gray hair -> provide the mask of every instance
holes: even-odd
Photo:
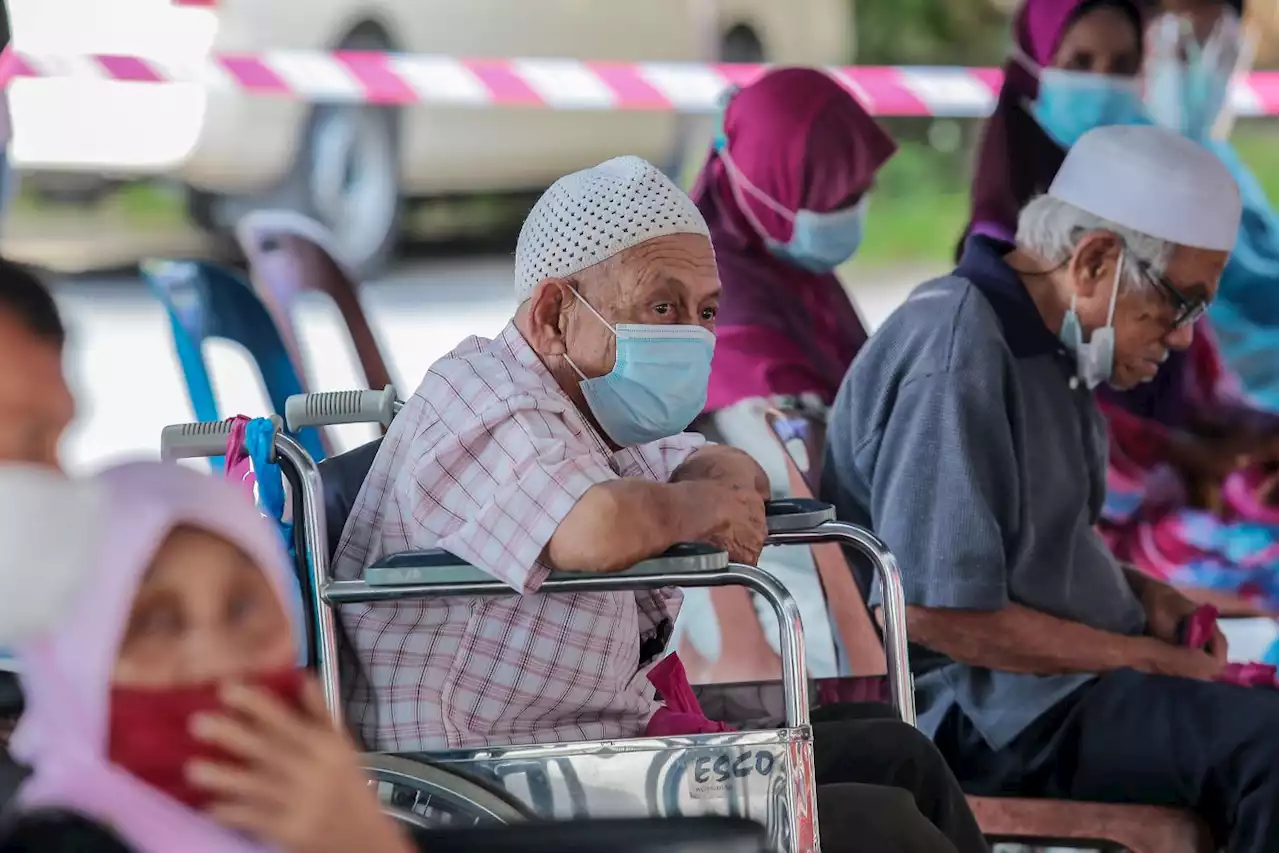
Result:
[[[1115,223],[1049,195],[1040,195],[1027,204],[1019,214],[1016,239],[1018,245],[1039,255],[1054,266],[1062,264],[1070,257],[1082,235],[1093,230],[1109,231],[1120,237],[1125,245],[1121,274],[1122,289],[1144,289],[1152,286],[1151,276],[1163,275],[1174,248],[1172,243]]]

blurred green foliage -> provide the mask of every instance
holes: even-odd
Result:
[[[855,0],[856,62],[863,65],[906,65],[910,64],[977,65],[997,65],[1007,49],[1008,15],[989,0]]]

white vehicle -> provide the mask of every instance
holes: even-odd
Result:
[[[384,258],[396,238],[402,200],[475,194],[537,191],[562,174],[622,153],[634,153],[658,163],[675,162],[680,119],[671,113],[567,112],[527,109],[399,108],[316,105],[282,99],[209,92],[196,84],[150,84],[78,79],[18,80],[12,88],[15,167],[28,171],[87,172],[117,176],[172,175],[189,187],[193,218],[204,227],[226,227],[234,209],[269,203],[301,209],[330,225],[346,258],[365,270]],[[558,57],[623,61],[766,61],[793,64],[833,64],[849,60],[853,33],[848,0],[32,0],[9,0],[16,46],[31,51],[129,53],[189,59],[213,52],[252,53],[269,49],[368,49],[481,58]]]

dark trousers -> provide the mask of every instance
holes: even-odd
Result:
[[[813,712],[815,774],[818,787],[819,823],[824,851],[869,850],[900,853],[985,853],[989,850],[960,786],[938,749],[925,735],[899,721],[887,705],[867,704],[829,706]]]
[[[963,713],[953,709],[934,738],[967,792],[975,794],[1038,796],[1086,801],[1177,806],[1197,810],[1209,824],[1219,845],[1232,853],[1275,853],[1280,847],[1277,832],[1277,769],[1279,708],[1276,691],[1145,674],[1124,670],[1104,675],[1063,701],[1003,750],[990,750]]]

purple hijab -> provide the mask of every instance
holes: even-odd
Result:
[[[707,407],[711,412],[748,398],[813,393],[832,400],[848,366],[867,336],[861,321],[836,275],[806,272],[773,256],[741,211],[723,160],[712,150],[692,193],[710,228],[723,290]],[[787,210],[834,211],[855,203],[872,185],[875,173],[897,149],[894,143],[841,83],[819,70],[794,68],[772,70],[737,93],[726,108],[723,129],[727,148],[736,165],[754,185]],[[772,238],[783,242],[791,237],[791,221],[747,193],[740,194],[763,230]]]

